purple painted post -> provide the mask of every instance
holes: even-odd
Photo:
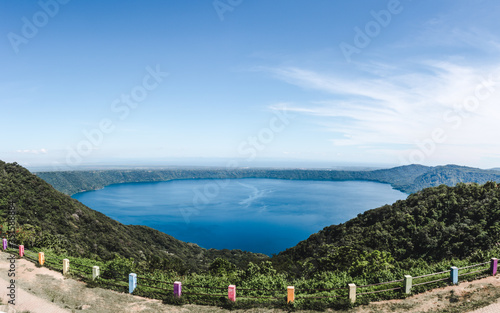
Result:
[[[177,297],[181,297],[182,291],[182,283],[178,281],[174,282],[174,296]]]
[[[236,300],[236,286],[234,285],[229,285],[228,288],[228,296],[229,300],[235,302]]]
[[[19,256],[22,257],[24,256],[24,245],[19,245]]]
[[[495,276],[497,272],[498,264],[498,259],[496,258],[491,258],[490,267],[490,269],[492,276]]]
[[[7,248],[7,239],[4,238],[2,241],[3,243],[3,250],[6,250]]]

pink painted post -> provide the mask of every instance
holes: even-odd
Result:
[[[228,288],[228,296],[229,300],[235,302],[236,298],[236,286],[234,285],[229,285]]]
[[[491,258],[490,267],[490,269],[492,276],[495,276],[497,272],[498,264],[498,259],[496,258]]]
[[[2,241],[3,243],[3,250],[6,250],[7,248],[7,239],[4,238]]]
[[[178,281],[174,282],[174,296],[177,297],[181,297],[182,291],[182,283]]]
[[[24,245],[19,245],[19,256],[22,257],[24,256]]]

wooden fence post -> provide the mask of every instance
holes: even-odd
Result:
[[[69,272],[69,259],[63,259],[63,275],[67,275]]]
[[[348,288],[349,288],[348,292],[348,296],[350,300],[351,303],[355,303],[356,301],[356,285],[354,284],[348,284]]]
[[[175,281],[174,284],[174,297],[179,297],[177,298],[181,297],[182,291],[182,283],[178,281]]]
[[[137,286],[137,274],[133,273],[130,273],[129,276],[129,293],[133,293],[135,289]]]
[[[490,271],[492,276],[495,276],[497,272],[498,263],[498,259],[496,258],[491,258],[490,265]]]
[[[412,283],[412,276],[408,275],[405,275],[404,278],[405,292],[406,294],[410,294],[411,293]]]

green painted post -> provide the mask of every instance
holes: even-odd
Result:
[[[412,293],[411,292],[412,284],[412,276],[410,275],[405,275],[404,278],[405,293],[408,294]]]
[[[351,303],[355,303],[356,301],[356,285],[354,284],[348,284],[348,296]]]

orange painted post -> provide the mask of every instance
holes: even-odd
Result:
[[[234,285],[229,285],[228,288],[228,296],[229,300],[235,302],[236,300],[236,286]]]
[[[294,286],[288,286],[287,289],[287,303],[292,302],[294,302],[295,297],[294,290]]]
[[[19,256],[22,257],[24,256],[24,245],[19,245]]]
[[[45,262],[44,253],[45,252],[39,252],[38,257],[39,264],[43,266],[44,262]]]

